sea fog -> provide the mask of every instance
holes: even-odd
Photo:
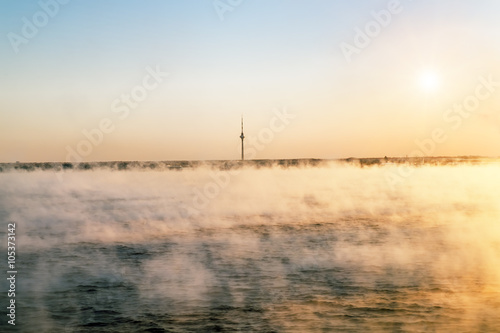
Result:
[[[235,332],[289,332],[362,331],[383,332],[500,331],[500,169],[498,164],[410,165],[382,164],[362,167],[344,163],[326,162],[315,166],[244,166],[226,169],[208,165],[174,170],[143,168],[112,170],[106,168],[34,171],[15,170],[0,173],[0,212],[3,261],[7,272],[7,223],[16,223],[17,284],[16,289],[16,327],[7,324],[7,315],[0,323],[1,331],[44,332]],[[2,284],[2,308],[7,306],[8,283],[4,277]]]

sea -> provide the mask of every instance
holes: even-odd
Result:
[[[143,163],[3,165],[0,174],[1,309],[0,332],[500,332],[500,165],[499,161],[435,160],[419,162],[374,160],[232,163]],[[8,233],[14,233],[15,256],[8,258]],[[15,271],[15,297],[8,292],[12,285],[8,271]],[[9,316],[12,299],[15,303],[15,321]]]

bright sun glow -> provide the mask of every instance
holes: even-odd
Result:
[[[437,73],[433,71],[429,70],[428,70],[421,72],[419,79],[419,84],[421,88],[428,92],[436,91],[439,88],[440,84],[440,79]]]

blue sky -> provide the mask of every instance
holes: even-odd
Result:
[[[474,93],[480,77],[500,79],[497,61],[500,50],[500,28],[496,18],[500,5],[494,1],[399,1],[399,10],[371,41],[347,62],[340,46],[343,42],[353,45],[357,28],[363,29],[374,20],[372,12],[386,11],[392,1],[305,1],[265,0],[219,1],[230,7],[221,20],[212,1],[66,1],[4,1],[0,2],[0,130],[0,161],[59,161],[67,159],[68,151],[86,147],[82,160],[234,159],[239,157],[239,119],[244,114],[246,136],[256,136],[259,146],[256,158],[295,158],[304,157],[333,158],[355,156],[405,156],[418,149],[415,142],[429,139],[434,128],[444,128],[447,140],[435,144],[432,155],[500,155],[500,88],[485,100],[455,129],[451,121],[443,120],[447,109]],[[147,73],[147,68],[158,68],[170,74],[123,120],[111,108],[113,101],[140,85]],[[23,36],[24,18],[32,23],[46,5],[56,3],[59,8],[28,42],[14,48],[8,34]],[[278,107],[296,116],[285,128],[264,143],[258,138],[269,125]],[[98,128],[101,119],[110,119],[114,128],[90,145],[80,143],[88,139],[82,132]],[[439,84],[433,88],[418,86],[423,72],[431,72]]]

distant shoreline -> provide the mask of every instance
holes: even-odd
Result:
[[[274,167],[281,167],[285,168],[294,167],[320,167],[332,163],[347,164],[360,167],[396,164],[409,164],[417,166],[426,165],[435,165],[480,164],[500,162],[500,157],[461,156],[449,157],[441,157],[388,157],[366,158],[320,159],[309,158],[293,159],[259,159],[240,161],[242,160],[217,160],[195,161],[116,161],[94,162],[28,162],[0,163],[0,172],[19,171],[38,171],[87,170],[101,169],[122,170],[147,169],[152,170],[173,170],[192,169],[202,167],[208,167],[223,170],[245,167],[265,168]]]

